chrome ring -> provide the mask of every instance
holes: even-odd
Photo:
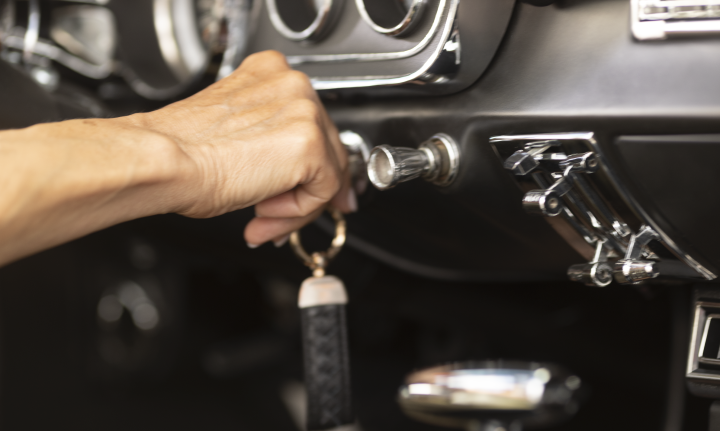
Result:
[[[297,41],[314,41],[320,39],[331,23],[334,13],[340,6],[341,0],[322,0],[322,4],[318,11],[316,16],[312,23],[306,28],[300,31],[296,31],[290,28],[282,18],[277,5],[277,0],[267,0],[268,11],[270,19],[275,29],[285,37],[290,40]]]
[[[377,24],[369,14],[365,5],[365,0],[355,0],[359,12],[364,21],[375,31],[381,34],[392,36],[399,36],[406,33],[413,28],[415,24],[419,21],[427,1],[428,0],[412,0],[412,5],[408,8],[408,12],[400,23],[392,27],[385,27]],[[385,2],[390,0],[375,0]]]

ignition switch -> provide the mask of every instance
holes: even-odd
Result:
[[[380,145],[372,150],[368,164],[368,176],[373,185],[380,190],[386,190],[394,187],[398,184],[420,177],[436,185],[446,186],[452,183],[457,175],[459,164],[459,148],[455,141],[445,134],[438,134],[420,145],[418,149],[394,147],[387,145]]]

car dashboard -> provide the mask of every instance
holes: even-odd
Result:
[[[720,4],[714,0],[7,0],[0,2],[0,127],[5,129],[73,118],[110,117],[156,109],[188,96],[231,74],[249,54],[269,50],[283,52],[290,66],[307,74],[337,127],[350,157],[359,210],[347,216],[347,244],[328,270],[344,279],[348,290],[348,325],[356,422],[350,430],[430,430],[440,425],[500,431],[481,406],[466,414],[481,421],[447,424],[445,413],[410,401],[406,377],[417,370],[459,363],[496,370],[508,363],[555,364],[572,372],[564,378],[562,412],[518,425],[558,430],[629,429],[706,430],[720,425],[720,285],[720,229],[713,227],[720,203],[714,184],[720,184],[714,153],[720,155]],[[13,263],[0,271],[0,422],[8,430],[54,426],[76,429],[303,429],[302,357],[296,291],[308,272],[288,247],[248,249],[242,236],[252,208],[203,221],[168,214],[129,222]],[[336,227],[326,214],[301,232],[308,248],[326,248]],[[137,313],[136,304],[153,309],[151,318]]]

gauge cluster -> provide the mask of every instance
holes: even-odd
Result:
[[[167,100],[185,92],[202,77],[213,70],[212,64],[227,45],[225,0],[80,0],[72,1],[50,0],[7,0],[0,4],[0,38],[2,49],[0,53],[3,59],[24,69],[43,86],[52,91],[58,86],[60,72],[66,69],[83,76],[102,82],[116,78],[123,79],[139,96],[154,100]]]
[[[67,69],[94,80],[121,79],[138,95],[151,100],[169,100],[187,92],[202,78],[218,79],[228,75],[251,53],[272,49],[285,53],[291,66],[309,75],[316,89],[410,94],[445,94],[458,91],[475,82],[488,65],[505,33],[515,0],[479,0],[468,2],[457,0],[59,0],[6,0],[1,12],[0,31],[3,59],[29,70],[40,84],[51,90],[59,83],[58,69]]]
[[[469,85],[478,78],[495,52],[508,24],[514,1],[501,0],[466,2],[462,3],[457,0],[268,0],[254,4],[252,13],[256,26],[249,36],[248,53],[274,48],[286,54],[291,65],[309,75],[318,90],[348,90],[375,91],[375,87],[390,87],[379,91],[395,94],[399,91],[417,93],[447,93],[457,91]]]

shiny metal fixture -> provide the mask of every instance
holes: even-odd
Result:
[[[483,361],[446,365],[418,371],[409,375],[400,390],[399,403],[404,412],[413,419],[435,425],[476,431],[480,430],[497,431],[517,431],[526,426],[530,428],[549,426],[562,422],[578,411],[582,382],[580,378],[557,366],[537,363],[501,361]]]
[[[652,40],[665,39],[675,36],[703,36],[720,34],[720,1],[716,0],[631,0],[631,18],[633,35],[640,40]]]
[[[157,35],[161,53],[165,61],[180,83],[185,83],[193,79],[205,70],[209,60],[209,53],[204,45],[199,33],[194,0],[153,0],[153,13],[155,30]]]
[[[287,57],[289,64],[294,65],[314,63],[364,62],[394,60],[408,58],[418,54],[426,48],[440,32],[452,28],[455,18],[455,14],[451,15],[443,16],[443,12],[449,7],[453,7],[453,12],[457,12],[457,6],[458,0],[441,0],[438,10],[430,30],[420,42],[409,50],[398,52],[372,53],[332,54],[304,55],[292,55]]]
[[[56,86],[59,76],[48,60],[53,60],[77,72],[94,79],[104,79],[113,71],[113,62],[105,61],[101,64],[94,63],[68,50],[62,48],[52,41],[40,37],[40,30],[41,12],[38,2],[28,2],[29,10],[27,28],[15,24],[15,1],[7,1],[3,6],[0,19],[0,41],[5,59],[16,64],[22,61],[26,64],[29,73],[40,85],[52,91]],[[96,34],[89,38],[95,39],[90,43],[96,43],[102,39],[101,35]],[[75,29],[83,24],[74,20]],[[113,22],[108,25],[110,31],[114,31]],[[75,7],[58,8],[56,12],[65,9],[71,9]],[[78,6],[82,8],[93,6]],[[55,21],[50,27],[55,26]],[[103,28],[103,33],[108,28]]]
[[[15,4],[15,0],[6,0],[2,3],[0,3],[0,43],[15,25],[15,18],[16,11]]]
[[[69,52],[90,63],[101,66],[108,66],[113,60],[117,43],[117,28],[114,15],[106,7],[87,5],[79,5],[60,8],[53,11],[50,29],[50,34],[53,40]]]
[[[225,0],[225,18],[227,29],[227,43],[223,57],[217,76],[217,80],[223,79],[231,74],[241,63],[245,56],[248,42],[248,31],[250,20],[250,14],[253,3],[253,0]]]
[[[386,190],[394,187],[398,184],[420,177],[438,186],[446,186],[452,183],[456,177],[458,172],[460,155],[458,146],[453,139],[444,134],[438,134],[420,145],[418,149],[392,147],[388,145],[382,145],[374,148],[370,155],[367,172],[370,180],[375,187],[381,190]]]
[[[417,23],[421,17],[426,4],[426,0],[355,0],[359,12],[363,20],[375,31],[382,34],[398,37],[410,31]]]
[[[113,64],[109,63],[98,65],[91,63],[68,52],[51,41],[40,38],[35,44],[32,50],[33,54],[53,60],[81,74],[94,79],[103,79],[109,76],[113,70]],[[25,47],[23,34],[14,29],[3,40],[3,47],[21,50]]]
[[[587,286],[596,287],[605,287],[613,281],[613,267],[607,261],[607,256],[609,251],[605,241],[598,240],[594,257],[588,264],[578,264],[570,266],[567,273],[571,281],[581,282]]]
[[[691,380],[705,381],[705,384],[709,383],[717,385],[720,381],[720,352],[718,349],[716,338],[718,334],[710,334],[711,324],[716,323],[720,317],[720,302],[703,301],[695,301],[695,309],[686,372],[686,377]],[[714,342],[711,342],[710,338],[715,338]]]
[[[39,0],[29,0],[28,5],[29,5],[28,16],[28,23],[26,31],[25,30],[23,49],[23,59],[26,64],[30,64],[39,38],[41,13]]]
[[[614,279],[620,284],[633,284],[662,275],[684,278],[703,278],[712,281],[716,276],[683,250],[663,231],[634,199],[618,180],[612,169],[604,160],[602,151],[591,132],[501,136],[490,138],[508,171],[512,172],[526,192],[522,204],[526,211],[546,216],[553,227],[579,253],[588,259],[589,263],[570,266],[567,273],[570,279],[590,286],[605,287]],[[677,256],[679,261],[669,259],[661,270],[659,258],[649,246],[655,240]],[[631,214],[617,210],[619,205],[637,218],[638,231],[634,231],[618,214]],[[594,177],[600,175],[603,184],[609,183],[611,187],[599,187]]]
[[[637,234],[632,235],[627,250],[625,257],[615,262],[614,267],[614,271],[615,279],[621,284],[635,284],[641,281],[649,279],[656,278],[659,274],[656,261],[648,260],[640,260],[644,253],[643,250],[651,241],[660,239],[658,234],[651,228],[643,225]]]
[[[317,41],[328,31],[340,9],[344,0],[315,0],[309,1],[287,0],[267,0],[268,14],[275,29],[286,38],[295,41]],[[304,19],[310,15],[310,20]]]
[[[562,209],[562,202],[560,198],[570,192],[572,187],[578,178],[575,174],[580,173],[594,173],[598,167],[598,163],[595,155],[591,152],[572,155],[561,161],[559,165],[563,170],[561,177],[552,185],[546,189],[542,190],[534,190],[527,192],[523,200],[523,206],[526,211],[530,213],[535,213],[547,216],[555,216],[561,213]],[[520,151],[519,157],[526,153]]]
[[[339,136],[348,153],[348,159],[352,182],[355,191],[357,195],[362,195],[366,191],[368,182],[367,165],[370,157],[371,147],[363,137],[357,133],[349,130],[346,130],[339,133]]]
[[[430,72],[441,60],[447,54],[454,59],[455,69],[460,68],[460,41],[456,25],[456,18],[460,0],[440,0],[437,13],[433,21],[431,29],[419,43],[407,51],[379,53],[327,54],[315,55],[292,55],[287,57],[290,65],[297,65],[313,63],[334,63],[382,61],[403,59],[412,57],[422,52],[426,49],[433,49],[430,57],[413,72],[405,75],[391,76],[355,76],[332,78],[311,78],[314,89],[319,90],[354,88],[361,88],[398,85],[411,83],[416,84],[441,84],[448,80],[443,76]]]

